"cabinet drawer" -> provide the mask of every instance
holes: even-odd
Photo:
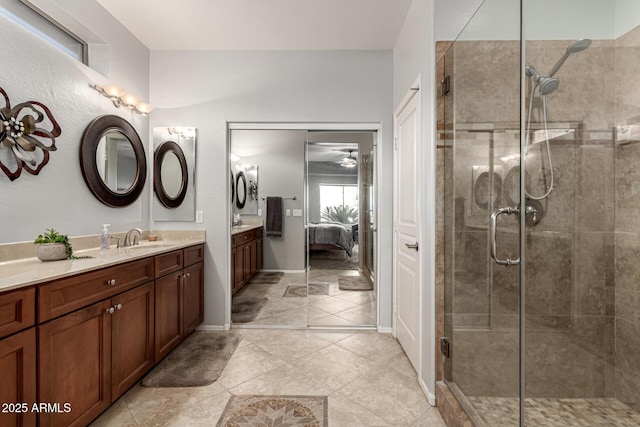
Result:
[[[179,270],[183,268],[183,249],[178,250],[155,256],[155,277],[158,278]]]
[[[150,281],[154,280],[154,263],[152,257],[80,275],[39,286],[38,291],[39,302],[38,307],[38,321],[43,322],[78,309]]]
[[[194,264],[203,260],[204,258],[204,245],[198,245],[190,247],[184,249],[184,267]]]
[[[0,338],[4,337],[34,325],[35,323],[35,288],[28,288],[30,289],[18,290],[0,294]]]

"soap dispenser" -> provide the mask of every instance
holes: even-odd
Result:
[[[103,224],[103,228],[101,236],[100,250],[107,251],[110,249],[110,241],[109,232],[107,228],[111,224]]]

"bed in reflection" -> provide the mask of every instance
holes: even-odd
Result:
[[[341,223],[337,222],[322,222],[318,223],[309,223],[309,250],[344,250],[349,257],[351,257],[354,244],[354,240],[351,230]]]

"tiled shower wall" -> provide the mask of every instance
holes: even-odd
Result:
[[[552,128],[572,128],[573,132],[550,142],[555,174],[555,189],[549,199],[542,202],[546,213],[542,222],[526,232],[526,392],[528,397],[615,397],[640,410],[640,222],[640,131],[632,125],[640,125],[640,84],[635,75],[640,51],[640,27],[615,40],[596,40],[588,50],[572,55],[559,72],[560,88],[547,97],[548,119]],[[438,151],[441,203],[455,217],[445,218],[445,209],[438,210],[439,254],[447,253],[453,264],[445,266],[444,256],[437,261],[443,272],[438,282],[444,291],[444,334],[453,338],[453,355],[445,376],[469,396],[514,396],[518,387],[517,270],[494,265],[488,255],[487,221],[491,210],[513,204],[510,171],[517,162],[505,159],[518,151],[519,42],[503,41],[459,41],[446,53],[445,64],[453,78],[453,93],[439,102],[439,131],[447,126],[443,111],[455,119],[455,146],[449,146],[442,131]],[[570,41],[528,41],[526,63],[545,73],[562,54]],[[491,164],[502,186],[495,188],[496,199],[484,206],[475,199],[473,166]],[[543,194],[544,182],[539,160],[544,154],[542,144],[533,146],[527,159],[527,190],[536,195]],[[517,254],[517,226],[504,219],[498,235],[501,254]],[[534,127],[541,124],[540,96],[534,97]],[[639,134],[615,138],[615,128],[624,125]]]
[[[638,79],[638,58],[640,58],[640,26],[620,37],[616,42],[615,57],[615,100],[616,124],[621,128],[626,126],[632,135],[627,139],[619,132],[615,152],[615,206],[610,210],[615,210],[615,391],[617,398],[640,411],[640,79]]]

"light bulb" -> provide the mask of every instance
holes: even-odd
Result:
[[[135,106],[136,110],[143,114],[147,114],[153,111],[154,107],[149,104],[144,103],[140,103],[136,105]]]
[[[102,87],[103,91],[110,97],[119,97],[126,92],[123,88],[113,85],[106,85]]]
[[[134,95],[130,94],[127,93],[120,96],[121,99],[124,104],[130,108],[135,108],[133,107],[140,103],[140,99]]]

